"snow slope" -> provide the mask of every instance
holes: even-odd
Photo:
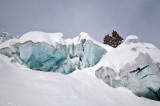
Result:
[[[9,59],[7,57],[0,55],[0,106],[159,106],[160,102],[158,102],[142,98],[140,98],[136,96],[130,91],[124,88],[112,88],[107,85],[100,80],[95,77],[94,72],[94,68],[95,67],[86,69],[79,71],[78,70],[68,75],[65,75],[57,73],[49,73],[31,70],[20,65],[11,63]]]

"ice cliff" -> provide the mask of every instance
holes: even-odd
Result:
[[[63,34],[59,33],[54,33],[34,32],[30,32],[25,34],[21,37],[19,39],[9,40],[3,44],[2,45],[0,51],[0,53],[5,55],[9,57],[12,57],[14,62],[18,62],[32,69],[50,72],[58,72],[66,74],[70,73],[77,69],[80,69],[89,67],[93,66],[98,63],[102,56],[106,53],[106,49],[105,49],[97,44],[96,45],[96,41],[92,40],[93,39],[89,37],[87,33],[81,33],[80,35],[73,39],[63,39]]]

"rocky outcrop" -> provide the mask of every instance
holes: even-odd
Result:
[[[117,32],[113,30],[112,35],[113,36],[109,36],[109,34],[104,37],[104,42],[102,43],[107,44],[115,48],[122,43],[123,39]]]

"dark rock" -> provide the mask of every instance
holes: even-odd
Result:
[[[104,41],[104,42],[102,43],[107,44],[115,48],[122,43],[123,39],[117,32],[113,30],[112,35],[113,36],[109,36],[109,34],[105,36]]]

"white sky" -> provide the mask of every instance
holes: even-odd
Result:
[[[154,44],[160,48],[160,17],[160,0],[0,0],[0,26],[10,33],[15,36],[23,34],[29,31],[33,31],[56,32],[62,32],[66,38],[73,37],[77,35],[83,31],[88,33],[95,39],[100,42],[103,42],[103,37],[107,34],[112,32],[112,30],[116,30],[120,35],[124,37],[124,38],[130,34],[134,34],[139,36],[141,40],[146,42],[150,42]]]

